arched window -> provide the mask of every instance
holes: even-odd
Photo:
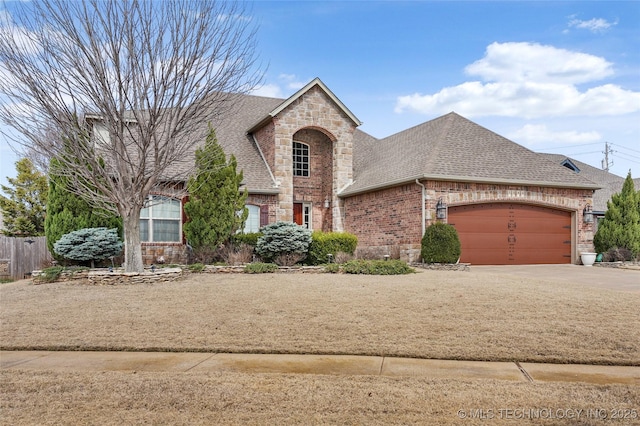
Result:
[[[296,176],[309,177],[309,145],[303,143],[297,142],[293,142],[293,175]]]
[[[181,242],[181,204],[179,200],[157,195],[151,195],[140,213],[140,237],[142,242]]]

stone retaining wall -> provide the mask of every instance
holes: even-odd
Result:
[[[140,273],[128,273],[117,271],[110,272],[106,270],[63,271],[56,281],[57,282],[79,281],[93,285],[117,285],[144,284],[175,281],[179,279],[183,276],[183,272],[181,268],[162,268],[155,271],[156,272],[147,271]],[[43,271],[33,271],[33,280],[34,284],[43,284],[47,282],[38,279]]]
[[[274,273],[323,273],[325,268],[318,266],[294,266],[292,267],[279,267]],[[222,266],[206,265],[202,272],[205,273],[244,273],[245,265],[235,266],[230,266],[224,265]],[[185,272],[189,272],[186,269]]]
[[[433,263],[430,264],[426,263],[418,263],[410,265],[416,268],[431,270],[435,270],[458,271],[470,271],[470,264],[466,263],[449,264]]]

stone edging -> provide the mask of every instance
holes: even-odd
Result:
[[[187,275],[196,273],[221,274],[244,273],[245,265],[229,266],[206,265],[202,271],[192,272],[187,267],[157,268],[153,271],[147,270],[141,273],[127,273],[120,271],[110,271],[105,269],[97,270],[64,271],[55,282],[61,282],[78,281],[92,285],[120,285],[167,282],[175,281]],[[470,271],[469,264],[462,263],[454,264],[428,264],[417,263],[409,265],[412,267],[429,270]],[[326,269],[322,266],[295,266],[291,267],[279,267],[274,273],[324,273]],[[38,279],[42,271],[33,271],[33,284],[46,284]]]
[[[432,264],[424,263],[417,263],[409,265],[416,268],[429,270],[433,270],[456,271],[470,271],[470,264],[466,263],[447,264],[437,263],[430,263]]]
[[[640,263],[634,262],[595,262],[592,266],[606,268],[628,269],[633,270],[640,270]]]

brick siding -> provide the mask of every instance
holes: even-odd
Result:
[[[421,187],[414,183],[357,195],[344,199],[345,213],[345,230],[359,236],[358,250],[366,249],[383,255],[399,247],[405,260],[413,261],[418,259],[422,229],[421,224]],[[546,187],[434,181],[422,181],[426,189],[425,205],[426,227],[434,222],[436,205],[440,198],[449,206],[496,202],[516,202],[544,206],[572,212],[573,234],[572,262],[577,263],[581,252],[594,251],[593,244],[594,225],[583,222],[583,210],[587,204],[592,204],[593,190]]]
[[[293,177],[293,203],[303,202],[312,203],[312,230],[332,231],[332,216],[330,208],[324,208],[325,200],[332,200],[333,176],[333,156],[331,140],[321,132],[309,129],[304,129],[297,132],[293,137],[293,141],[304,143],[309,146],[309,153],[310,169],[308,177],[298,176]]]

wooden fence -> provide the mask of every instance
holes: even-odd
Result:
[[[33,271],[41,269],[48,263],[53,260],[47,248],[46,241],[46,237],[27,237],[23,238],[0,236],[0,278],[9,278],[14,280],[23,279]]]

